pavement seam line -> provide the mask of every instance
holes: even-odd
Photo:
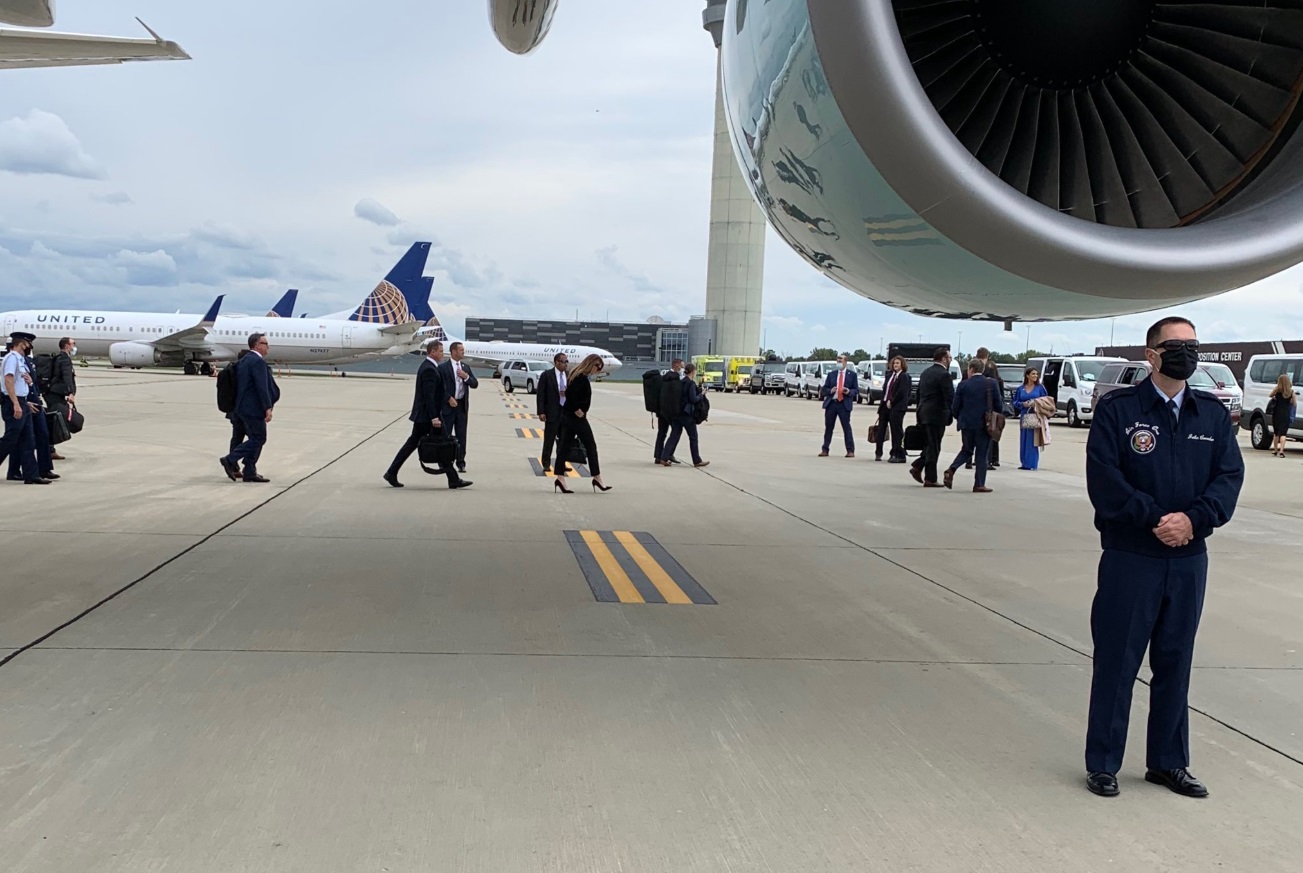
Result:
[[[1056,645],[1082,656],[1093,663],[1093,656],[1060,639],[1030,626],[998,610],[912,568],[908,567],[870,547],[859,544],[847,537],[823,527],[776,504],[764,497],[722,478],[710,470],[700,469],[703,474],[796,520],[878,558],[960,599]],[[1303,758],[1293,755],[1250,733],[1200,708],[1190,705],[1189,710],[1204,717],[1234,733],[1302,767]],[[610,427],[645,445],[646,441],[621,428],[607,423]],[[1138,677],[1136,682],[1150,688],[1149,681]]]
[[[407,417],[402,414],[358,442],[333,459],[260,502],[184,549],[162,562],[81,612],[38,638],[0,658],[1,669],[22,654],[38,646],[83,619],[153,575],[218,536],[225,530],[238,523],[344,458]]]

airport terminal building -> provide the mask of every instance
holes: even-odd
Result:
[[[675,358],[688,358],[692,354],[707,354],[707,347],[697,351],[693,347],[698,342],[705,346],[713,345],[713,320],[693,318],[689,324],[676,324],[657,318],[642,322],[609,322],[467,317],[465,331],[467,340],[482,342],[518,342],[586,345],[607,349],[623,362],[667,363]]]

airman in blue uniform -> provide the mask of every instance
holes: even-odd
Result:
[[[1119,791],[1116,775],[1123,763],[1133,688],[1147,647],[1152,671],[1145,779],[1188,797],[1207,797],[1207,788],[1189,773],[1188,693],[1195,638],[1203,606],[1208,566],[1206,538],[1232,518],[1244,478],[1243,461],[1227,409],[1214,396],[1186,387],[1198,364],[1198,342],[1194,325],[1183,318],[1167,318],[1149,328],[1145,355],[1153,370],[1150,380],[1105,394],[1096,410],[1087,444],[1087,485],[1103,547],[1091,617],[1094,659],[1086,749],[1087,787],[1095,794],[1114,797]]]

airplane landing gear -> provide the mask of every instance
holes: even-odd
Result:
[[[209,377],[213,375],[214,369],[210,362],[204,362],[200,367],[199,372],[201,376]]]
[[[198,374],[198,367],[196,363],[192,361],[186,361],[183,366],[183,371],[184,375],[191,376]]]

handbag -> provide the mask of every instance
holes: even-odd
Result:
[[[1020,426],[1022,430],[1037,430],[1040,426],[1040,419],[1035,413],[1027,412],[1022,415],[1020,421]]]
[[[77,434],[81,432],[84,426],[84,415],[73,405],[68,403],[67,410],[67,428],[71,434]]]
[[[984,415],[984,421],[986,432],[993,442],[999,442],[1005,427],[1006,419],[1003,413],[995,410],[992,392],[994,386],[988,385],[987,398],[987,410]]]
[[[46,412],[50,441],[52,445],[58,445],[71,439],[71,434],[65,416],[60,412]]]
[[[868,428],[867,435],[867,442],[871,444],[876,444],[878,441],[879,424],[873,424]]]
[[[454,465],[456,459],[458,446],[456,439],[439,431],[436,431],[423,437],[418,444],[417,450],[418,458],[423,471],[431,475],[444,475],[450,467]]]
[[[921,451],[925,449],[927,444],[926,429],[921,425],[912,425],[905,430],[903,442],[905,451]]]

